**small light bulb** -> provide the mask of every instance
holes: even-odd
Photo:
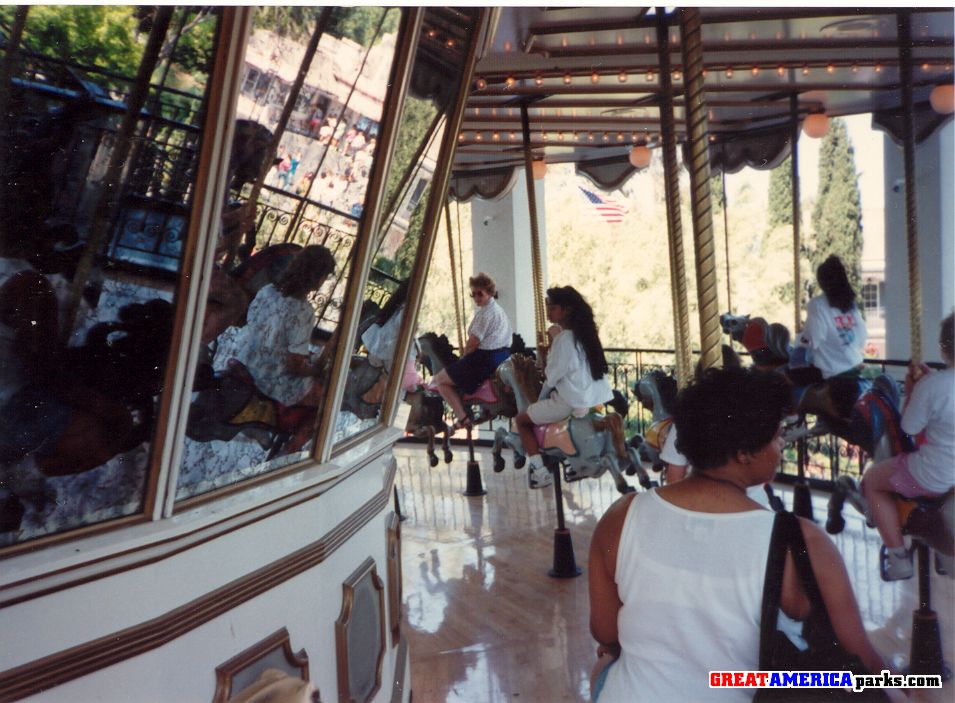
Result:
[[[652,70],[648,70],[645,75],[645,78],[646,82],[652,82],[654,79],[654,74]]]
[[[755,77],[759,75],[760,71],[760,67],[758,66],[753,66],[751,69],[751,75]]]
[[[782,64],[777,67],[777,74],[781,76],[783,76],[785,72],[785,68]]]
[[[539,74],[538,73],[535,77],[534,81],[537,86],[542,86],[544,82],[544,81],[543,77]]]
[[[618,81],[621,83],[625,83],[628,79],[627,73],[624,71],[622,69],[618,75]]]
[[[478,77],[475,82],[476,88],[479,90],[483,90],[487,87],[487,83],[485,79]]]
[[[802,75],[807,76],[805,75],[809,75],[810,71],[810,69],[808,65],[804,65],[802,69]]]
[[[570,73],[565,73],[563,77],[563,81],[565,85],[570,85],[572,81],[572,77]]]
[[[830,64],[827,65],[826,70],[828,74],[833,74],[835,69],[834,65],[830,63]]]
[[[595,84],[599,83],[600,79],[600,74],[595,71],[591,73],[590,79],[593,84]]]
[[[725,71],[725,74],[726,78],[731,79],[733,78],[733,68],[731,67],[727,67]]]
[[[508,88],[513,88],[516,82],[515,78],[512,76],[507,76],[505,80],[505,83]]]

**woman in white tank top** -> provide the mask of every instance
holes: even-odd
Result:
[[[695,468],[687,479],[650,492],[622,497],[599,521],[591,544],[589,572],[591,627],[601,658],[595,676],[598,703],[650,701],[746,701],[752,698],[753,689],[709,688],[709,670],[757,670],[762,589],[774,515],[746,496],[746,488],[773,479],[782,451],[780,423],[789,402],[789,391],[778,375],[753,371],[713,369],[679,395],[675,417],[679,449]],[[871,671],[880,671],[884,663],[867,638],[842,559],[831,540],[813,522],[800,521],[823,598],[838,638],[846,649],[858,655]],[[795,619],[806,618],[810,608],[789,560],[785,570],[781,609]]]

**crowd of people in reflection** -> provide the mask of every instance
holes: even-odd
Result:
[[[377,143],[377,138],[354,126],[349,126],[337,115],[333,114],[322,120],[320,128],[311,131],[321,149],[309,150],[307,159],[300,148],[280,147],[266,181],[268,185],[304,197],[355,217],[360,217],[363,207],[364,197]]]

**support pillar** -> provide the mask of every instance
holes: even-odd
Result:
[[[515,332],[521,335],[528,346],[535,346],[534,292],[530,239],[530,222],[526,183],[522,168],[517,168],[513,187],[504,195],[494,200],[473,199],[471,209],[474,272],[484,271],[496,281],[499,292],[498,303],[504,308]],[[546,235],[544,206],[544,180],[536,180],[535,185],[537,213],[544,277],[546,282]],[[470,319],[469,313],[463,317]]]

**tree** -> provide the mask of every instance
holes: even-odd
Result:
[[[38,5],[30,7],[22,44],[28,50],[72,63],[103,68],[127,76],[135,76],[142,54],[142,46],[137,40],[139,21],[132,8],[125,6],[93,5]],[[8,14],[14,8],[3,8]]]
[[[382,35],[396,32],[401,13],[397,8],[383,8],[363,6],[357,6],[348,8],[341,8],[329,31],[336,36],[348,38],[365,47],[370,46],[373,40],[380,40]],[[378,32],[379,23],[382,23],[380,32]],[[381,16],[386,12],[383,23]]]
[[[851,284],[856,291],[860,291],[861,277],[862,231],[860,194],[858,187],[858,177],[854,161],[854,151],[849,139],[845,122],[840,119],[834,119],[821,145],[819,159],[819,183],[816,202],[812,215],[814,240],[808,254],[814,271],[829,255],[838,255],[844,264]]]
[[[769,183],[769,227],[772,228],[781,225],[793,225],[792,210],[792,177],[790,156],[784,162],[771,171]]]

